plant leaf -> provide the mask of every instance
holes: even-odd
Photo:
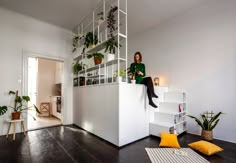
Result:
[[[195,119],[195,120],[198,124],[199,125],[203,128],[202,129],[206,130],[205,129],[205,128],[201,121],[197,118],[193,116],[189,115],[186,115],[189,117]]]
[[[210,130],[213,130],[216,126],[218,123],[220,119],[217,119],[214,124],[210,127]]]
[[[41,113],[35,104],[34,107],[37,113],[41,114]]]
[[[0,115],[4,115],[7,111],[8,110],[7,106],[0,106]]]
[[[207,130],[209,130],[209,122],[205,115],[203,114],[201,114],[201,117],[203,121],[204,128]]]
[[[30,100],[30,97],[28,96],[22,96],[22,99],[27,102],[31,101]]]
[[[9,95],[13,94],[13,95],[17,94],[13,91],[9,91]]]
[[[218,119],[218,117],[222,114],[224,113],[220,112],[219,113],[212,117],[209,123],[211,124],[212,123],[217,119]]]

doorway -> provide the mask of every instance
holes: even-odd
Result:
[[[33,105],[37,106],[41,113],[40,115],[33,110],[29,110],[28,113],[27,122],[28,130],[32,130],[42,128],[54,126],[61,125],[63,120],[61,104],[62,92],[62,87],[63,83],[62,79],[63,73],[63,68],[64,62],[50,59],[33,57],[27,57],[27,93],[31,100],[30,101],[29,106],[33,106]]]

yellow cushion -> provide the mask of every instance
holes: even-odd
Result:
[[[221,151],[223,151],[223,149],[219,147],[218,146],[206,141],[200,140],[202,141],[198,141],[187,145],[194,149],[204,154],[209,156]]]
[[[180,146],[178,142],[177,136],[176,134],[172,134],[165,132],[161,132],[160,135],[161,139],[161,143],[158,145],[161,147],[167,147],[180,148]]]

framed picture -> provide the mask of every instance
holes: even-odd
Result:
[[[74,78],[73,85],[75,87],[79,86],[78,85],[78,77],[76,78]]]

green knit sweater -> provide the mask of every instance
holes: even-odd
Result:
[[[135,75],[135,79],[137,84],[141,84],[143,80],[143,78],[146,74],[145,69],[145,64],[141,63],[132,63],[130,67],[130,71]],[[144,74],[143,75],[139,75],[138,72],[139,71],[140,71]]]

